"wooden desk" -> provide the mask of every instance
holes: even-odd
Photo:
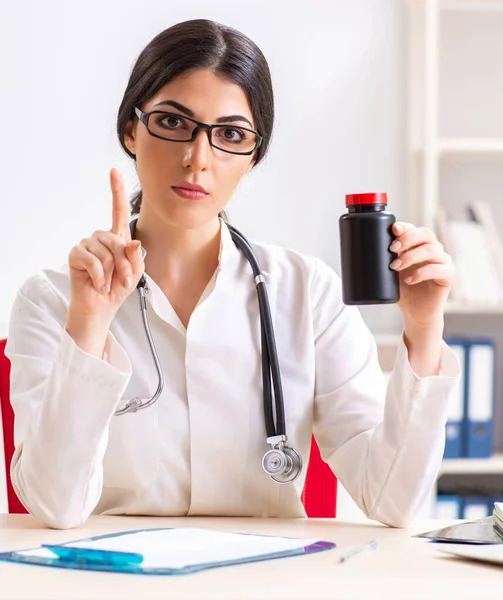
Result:
[[[308,519],[175,518],[95,516],[78,529],[62,531],[46,529],[28,515],[0,515],[0,551],[28,548],[45,543],[58,543],[88,536],[130,529],[156,527],[200,527],[231,531],[326,539],[337,543],[337,549],[317,554],[221,568],[184,576],[150,576],[78,571],[0,562],[0,599],[127,599],[131,598],[196,599],[267,599],[359,598],[370,599],[380,598],[405,600],[409,598],[501,598],[503,593],[503,572],[499,567],[468,561],[440,554],[428,540],[410,537],[415,533],[427,531],[452,523],[429,521],[409,529],[392,529],[376,523],[354,524],[334,520]],[[367,551],[344,563],[336,562],[341,552],[372,539],[378,540],[378,550]]]

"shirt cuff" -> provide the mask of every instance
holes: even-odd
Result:
[[[440,363],[438,374],[421,377],[416,374],[411,367],[408,355],[408,350],[404,338],[403,332],[401,338],[397,353],[397,363],[402,363],[406,371],[406,376],[412,385],[424,380],[455,379],[459,377],[461,373],[461,368],[457,357],[452,350],[444,340],[442,340]]]
[[[132,368],[128,356],[110,332],[107,335],[104,352],[103,359],[82,350],[75,342],[65,329],[63,335],[60,351],[63,364],[69,372],[85,377],[89,377],[102,384],[115,386],[120,381],[126,386],[132,373]]]
[[[414,372],[409,361],[407,348],[403,336],[398,346],[394,368],[388,383],[388,398],[387,407],[394,415],[394,419],[399,421],[404,427],[414,416],[426,419],[431,424],[445,424],[452,396],[460,383],[461,375],[461,367],[455,354],[445,341],[442,341],[441,356],[439,374],[421,377]]]

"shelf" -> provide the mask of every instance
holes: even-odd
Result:
[[[503,153],[503,138],[440,138],[438,141],[438,151],[439,155],[446,154],[450,154],[469,153],[473,154],[480,153]]]
[[[437,155],[440,159],[444,155],[469,154],[499,154],[503,155],[503,138],[438,138],[436,142]],[[424,154],[425,150],[421,145],[414,146],[414,152],[420,155]],[[434,144],[431,148],[435,148]]]
[[[400,334],[376,334],[374,337],[378,347],[396,347],[401,343],[402,337]]]
[[[444,314],[467,314],[496,315],[500,314],[503,315],[503,303],[491,305],[473,304],[450,301],[447,302]]]
[[[503,2],[495,0],[446,0],[440,2],[440,10],[447,12],[503,12]]]
[[[448,459],[443,460],[440,470],[439,475],[454,474],[503,474],[503,454],[496,454],[489,458],[470,458]]]

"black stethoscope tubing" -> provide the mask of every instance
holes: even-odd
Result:
[[[243,253],[252,269],[258,297],[261,332],[262,375],[263,387],[263,406],[267,439],[272,448],[263,458],[263,468],[273,480],[279,483],[290,483],[298,477],[302,469],[302,458],[296,450],[287,444],[284,402],[281,377],[275,337],[265,279],[251,246],[243,234],[233,226],[226,224],[235,244]],[[146,333],[158,376],[158,387],[152,398],[143,403],[138,397],[132,399],[124,407],[114,413],[118,416],[146,408],[156,402],[164,387],[164,377],[149,325],[147,314],[147,304],[145,295],[148,288],[145,274],[143,274],[137,284],[137,289],[144,328]],[[131,238],[135,239],[137,219],[130,221]]]
[[[264,401],[264,412],[267,436],[271,437],[279,435],[286,435],[286,430],[283,391],[275,337],[267,291],[264,277],[254,253],[246,238],[233,226],[228,225],[233,241],[244,254],[252,268],[255,279],[259,305],[261,329],[261,342],[263,389]],[[276,423],[273,416],[273,403],[271,385],[271,377],[273,382],[276,414]]]

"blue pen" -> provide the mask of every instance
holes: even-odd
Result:
[[[143,560],[143,556],[139,554],[126,552],[79,548],[70,546],[44,544],[41,546],[56,554],[60,560],[73,563],[82,564],[99,564],[117,567],[134,564],[140,564]]]
[[[354,548],[345,553],[339,558],[339,562],[345,562],[354,556],[366,550],[372,550],[377,548],[377,541],[373,540],[369,542],[360,546]]]

